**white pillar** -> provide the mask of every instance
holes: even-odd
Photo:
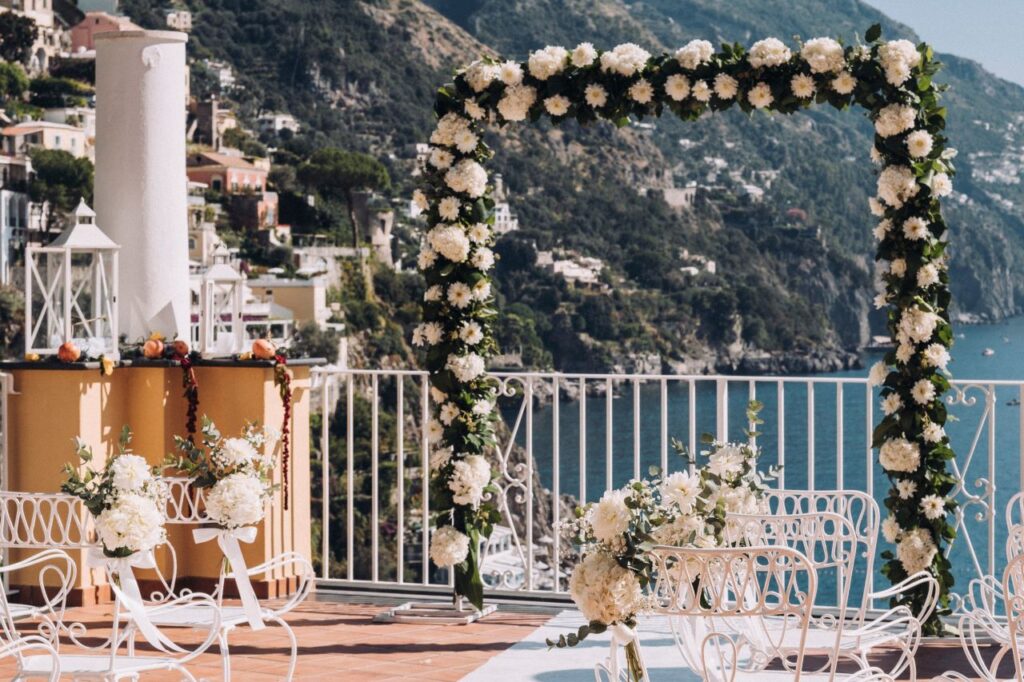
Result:
[[[186,33],[136,30],[103,33],[96,36],[96,153],[95,198],[96,222],[121,248],[118,300],[121,327],[129,339],[137,339],[157,330],[170,338],[189,339],[191,310],[188,257],[186,150]]]

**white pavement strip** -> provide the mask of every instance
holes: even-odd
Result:
[[[516,682],[594,682],[594,666],[608,657],[610,635],[592,635],[574,648],[548,650],[545,639],[576,631],[585,621],[578,611],[568,610],[560,613],[520,642],[489,660],[486,664],[463,678],[463,682]],[[682,658],[676,647],[667,618],[641,618],[639,629],[643,654],[652,682],[699,682],[700,677],[684,667]]]

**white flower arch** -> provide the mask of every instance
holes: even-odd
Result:
[[[670,113],[692,121],[708,110],[740,109],[792,113],[819,102],[841,109],[858,103],[874,122],[876,134],[870,158],[880,166],[877,196],[870,200],[870,210],[877,218],[878,308],[888,308],[888,328],[897,347],[871,371],[872,382],[881,386],[883,416],[872,439],[893,486],[886,501],[892,519],[885,527],[900,551],[884,553],[883,572],[896,583],[922,562],[940,580],[943,608],[953,579],[941,546],[956,534],[946,518],[956,505],[948,496],[956,483],[945,467],[953,453],[943,428],[947,414],[940,396],[950,387],[946,370],[951,342],[945,224],[938,201],[952,192],[953,151],[946,146],[945,111],[937,100],[942,88],[931,80],[939,68],[931,48],[904,40],[882,41],[880,26],[870,28],[863,44],[848,47],[830,38],[814,38],[793,50],[775,37],[759,41],[746,50],[737,43],[717,50],[707,41],[695,40],[671,54],[653,55],[631,42],[603,52],[586,42],[570,50],[552,45],[532,53],[524,63],[483,59],[470,64],[438,92],[435,108],[438,118],[423,187],[415,195],[430,225],[417,263],[426,280],[422,322],[412,340],[425,349],[436,413],[427,430],[436,449],[432,459],[432,494],[437,508],[434,559],[455,569],[455,591],[481,606],[478,546],[500,516],[486,494],[488,483],[478,458],[494,445],[496,383],[486,375],[485,362],[496,350],[492,326],[495,316],[490,271],[494,263],[493,201],[484,164],[493,155],[482,139],[483,126],[547,118],[556,123],[572,119],[584,124],[604,119],[625,126],[631,118]],[[906,603],[917,604],[925,595],[911,593]],[[910,538],[916,549],[902,546]]]

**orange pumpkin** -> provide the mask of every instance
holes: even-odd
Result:
[[[276,353],[276,349],[273,343],[266,339],[257,339],[252,346],[252,353],[255,358],[263,360],[269,360],[274,359]]]
[[[149,359],[158,359],[163,357],[164,351],[164,344],[160,339],[154,338],[150,338],[143,344],[143,355]]]
[[[172,344],[172,349],[174,354],[183,357],[189,354],[190,351],[188,343],[183,340],[177,339]]]
[[[81,351],[73,342],[67,341],[60,346],[57,353],[59,361],[69,363],[78,361],[81,356]]]

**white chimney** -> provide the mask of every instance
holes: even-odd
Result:
[[[186,149],[186,73],[185,44],[188,36],[181,32],[138,30],[100,33],[96,37],[96,143],[95,206],[98,221],[112,240],[121,245],[118,303],[121,327],[131,341],[157,331],[169,338],[190,339],[190,299],[188,257]]]

